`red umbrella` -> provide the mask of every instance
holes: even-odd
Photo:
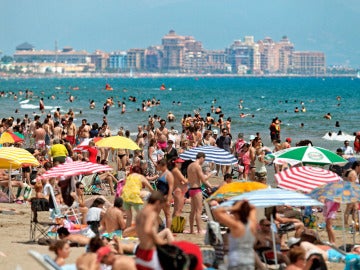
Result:
[[[114,169],[108,165],[104,165],[90,162],[77,161],[75,162],[70,162],[58,165],[59,166],[54,167],[47,171],[38,178],[42,178],[41,179],[47,178],[60,177],[62,176],[66,178],[67,177],[79,175],[85,174],[83,175],[90,174],[105,171],[110,171]]]
[[[6,144],[4,143],[12,144],[22,142],[24,141],[24,138],[21,138],[17,135],[12,132],[6,131],[2,133],[0,139],[0,144]]]
[[[297,191],[300,190],[306,193],[308,193],[317,187],[331,182],[338,182],[341,178],[336,173],[317,167],[303,166],[301,167],[292,167],[279,173],[275,174],[275,178],[279,187],[285,189]]]
[[[94,141],[95,143],[101,140],[102,139],[104,138],[102,137],[93,137],[95,138],[90,138],[86,139],[74,148],[73,151],[78,152],[87,151],[87,150],[89,147],[89,143],[90,141]]]

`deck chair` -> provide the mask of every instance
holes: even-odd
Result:
[[[76,266],[75,264],[71,264],[65,265],[61,267],[55,263],[55,261],[48,255],[43,255],[38,252],[34,250],[29,250],[28,253],[31,257],[35,259],[43,268],[43,269],[50,270],[76,270]]]
[[[36,242],[39,238],[43,237],[49,239],[50,237],[48,233],[51,229],[53,227],[58,225],[54,222],[49,220],[49,214],[50,216],[49,207],[49,201],[43,198],[40,199],[34,198],[31,200],[31,204],[30,237],[30,241],[32,242]],[[39,217],[39,212],[47,212],[47,214],[45,215],[41,215],[41,217]]]
[[[84,193],[87,195],[92,195],[94,191],[93,186],[95,180],[97,175],[97,173],[92,174],[83,176],[82,175],[81,182],[83,183],[85,190],[84,188]]]

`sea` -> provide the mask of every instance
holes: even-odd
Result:
[[[71,109],[75,112],[75,123],[81,125],[81,119],[86,119],[91,123],[102,123],[103,114],[102,107],[108,97],[112,97],[114,101],[114,106],[110,108],[107,117],[112,132],[114,136],[120,128],[128,129],[134,137],[137,131],[137,126],[147,124],[150,115],[157,115],[165,118],[170,110],[176,117],[176,122],[167,123],[168,129],[172,126],[181,132],[181,119],[184,114],[193,114],[198,111],[204,118],[207,112],[211,112],[211,106],[221,107],[225,119],[231,118],[231,134],[235,139],[238,133],[243,132],[246,140],[250,135],[259,132],[265,145],[271,146],[269,131],[269,126],[273,118],[278,117],[281,121],[281,140],[290,137],[293,144],[301,140],[307,139],[312,141],[314,145],[319,146],[332,150],[342,146],[345,139],[354,140],[353,134],[360,130],[359,104],[360,100],[360,79],[354,78],[313,78],[285,77],[279,78],[257,77],[210,77],[140,78],[134,77],[124,78],[20,78],[0,79],[0,91],[5,93],[0,99],[0,117],[6,118],[11,116],[22,119],[26,113],[31,117],[36,114],[42,115],[39,109],[39,99],[43,96],[45,105],[45,113],[54,111],[59,107],[64,114]],[[141,101],[154,98],[160,101],[160,105],[150,108],[146,111],[141,111]],[[121,115],[121,108],[117,106],[118,101],[125,102],[126,106],[126,113]],[[27,89],[35,93],[31,99],[26,99],[25,93]],[[95,109],[89,109],[89,103],[93,99],[96,104]],[[332,114],[332,119],[328,120],[323,117],[327,113]],[[113,87],[112,91],[105,90],[106,83]],[[166,85],[166,90],[159,90],[162,84]],[[136,97],[136,102],[130,101],[129,97]],[[69,96],[74,96],[74,101],[70,103]],[[212,114],[216,121],[219,115]],[[297,106],[300,112],[294,112]],[[246,117],[239,117],[242,112]],[[14,101],[14,94],[18,96]],[[21,96],[19,91],[24,92]]]

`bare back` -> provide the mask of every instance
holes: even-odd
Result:
[[[154,249],[156,244],[154,240],[157,234],[158,222],[158,215],[153,209],[151,205],[147,205],[137,214],[136,219],[136,232],[139,239],[140,239],[139,248],[146,250],[149,250]]]

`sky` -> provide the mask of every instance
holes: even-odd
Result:
[[[285,35],[293,42],[297,51],[321,51],[325,53],[327,65],[345,65],[356,68],[360,68],[360,36],[359,32],[360,0],[211,0],[20,0],[0,0],[0,50],[3,54],[13,55],[16,46],[24,42],[34,45],[35,49],[54,50],[56,41],[59,49],[68,46],[72,47],[76,50],[85,50],[92,52],[98,49],[108,52],[133,48],[146,48],[152,45],[160,45],[162,37],[172,29],[179,35],[192,36],[197,40],[202,42],[205,49],[224,49],[232,44],[234,40],[244,40],[244,36],[254,36],[255,42],[269,36],[277,42]]]

